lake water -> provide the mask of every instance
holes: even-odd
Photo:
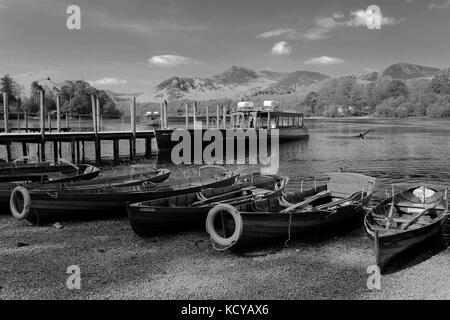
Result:
[[[415,185],[422,182],[438,184],[446,186],[450,184],[450,120],[414,119],[381,119],[336,119],[324,120],[308,119],[306,124],[310,130],[311,137],[309,141],[290,142],[280,146],[280,174],[290,177],[290,189],[298,189],[302,184],[306,187],[312,184],[315,179],[320,180],[324,178],[324,173],[338,170],[342,168],[344,171],[361,173],[377,178],[377,190],[376,197],[383,197],[386,191],[393,183],[400,188],[410,184]],[[161,158],[149,161],[176,171],[181,169]],[[119,130],[123,127],[121,121],[117,123],[108,123],[106,128]],[[86,143],[86,153],[88,158],[93,158],[93,149],[91,143]],[[122,155],[129,155],[128,143],[123,142],[120,147]],[[108,156],[112,157],[112,142],[104,142],[103,150],[111,152]],[[371,130],[365,140],[354,137],[367,130]],[[137,150],[139,154],[144,152],[144,142],[138,142]],[[67,144],[63,152],[63,156],[69,158],[71,153]],[[6,156],[5,148],[1,145],[0,154],[1,159]],[[22,149],[16,148],[15,153],[19,157]],[[48,159],[52,159],[52,151],[48,150]],[[34,153],[34,146],[30,146],[30,154]],[[250,170],[255,168],[245,167]]]

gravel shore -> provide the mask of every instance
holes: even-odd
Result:
[[[450,299],[450,251],[444,251],[419,264],[382,277],[382,289],[378,291],[369,291],[366,286],[368,266],[374,263],[371,245],[361,228],[348,234],[317,242],[291,242],[288,248],[274,247],[242,256],[227,252],[214,252],[204,231],[193,232],[148,239],[142,239],[134,235],[126,219],[90,222],[62,222],[62,230],[52,226],[36,227],[3,215],[0,219],[0,299]],[[81,290],[69,290],[66,286],[68,275],[66,271],[69,265],[78,265],[81,269]]]

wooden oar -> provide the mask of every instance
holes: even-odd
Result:
[[[392,185],[392,200],[390,210],[388,216],[388,220],[386,224],[386,229],[390,229],[394,213],[395,209],[395,198],[394,189],[394,185]]]
[[[292,211],[303,207],[308,205],[313,202],[319,199],[330,195],[330,192],[328,191],[323,191],[313,196],[308,198],[303,201],[292,206],[280,212],[283,213],[287,213],[292,212]]]
[[[403,231],[407,230],[408,228],[417,222],[420,218],[421,217],[426,214],[429,210],[433,209],[438,205],[436,204],[431,207],[427,208],[421,212],[419,213],[415,216],[404,226],[400,229]]]
[[[348,198],[340,200],[326,204],[319,206],[318,206],[313,209],[320,210],[324,210],[333,207],[338,206],[347,202],[355,201],[359,196],[359,192],[357,192]]]
[[[210,202],[214,202],[218,199],[225,197],[232,196],[232,195],[241,193],[245,191],[250,191],[254,189],[256,189],[257,188],[253,186],[251,187],[244,188],[227,193],[216,196],[210,198],[206,198],[203,200],[196,202],[191,205],[192,207],[199,206],[206,204]]]

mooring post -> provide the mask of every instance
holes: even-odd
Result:
[[[8,98],[8,94],[5,92],[3,92],[3,97],[4,115],[4,132],[7,133],[9,132],[9,115]]]
[[[27,146],[26,142],[22,142],[22,151],[23,157],[27,157],[28,153],[27,150]]]
[[[226,108],[224,105],[223,107],[223,129],[226,129],[226,124],[227,122],[226,115],[227,117]]]
[[[168,127],[168,118],[167,116],[168,104],[167,100],[164,100],[164,120],[165,118],[164,124],[164,128],[167,129]]]
[[[207,104],[206,109],[205,113],[206,111],[206,129],[209,129],[209,107]]]
[[[152,148],[151,150],[152,140],[151,138],[146,138],[145,141],[145,158],[151,158]]]
[[[80,140],[76,140],[76,158],[77,164],[80,164],[81,163],[80,154]]]
[[[197,101],[194,101],[193,106],[193,129],[195,130],[197,127],[196,113],[197,111]]]
[[[60,102],[60,97],[59,92],[56,96],[56,105],[57,111],[56,109],[57,115],[56,113],[57,119],[57,131],[60,132],[61,132],[61,119]]]
[[[101,152],[100,147],[101,149],[101,144],[99,140],[98,131],[97,114],[97,110],[96,99],[94,95],[91,96],[92,108],[93,117],[94,133],[95,154],[95,156],[97,165],[101,165]]]
[[[48,129],[50,133],[52,130],[51,121],[51,117],[50,113],[47,115],[48,119]]]
[[[186,103],[185,108],[185,114],[186,126],[186,130],[190,129],[189,128],[189,105],[190,104]]]
[[[21,126],[20,119],[20,115],[18,112],[17,117],[17,124],[18,132],[20,135],[21,131]]]
[[[28,125],[28,118],[27,111],[24,112],[25,127],[25,131],[27,134],[29,130]]]
[[[220,115],[220,109],[219,105],[217,105],[217,109],[216,120],[216,125],[217,129],[219,129]]]
[[[131,159],[129,160],[133,161],[136,157],[136,123],[135,119],[136,115],[135,116],[136,110],[136,99],[137,98],[133,97],[131,103],[131,111],[130,109],[131,117],[131,128],[132,132],[131,147],[131,151],[130,156],[131,154]]]
[[[102,132],[101,123],[101,111],[100,104],[100,100],[97,96],[96,101],[96,118],[97,132]]]
[[[57,141],[53,141],[53,149],[54,161],[57,162],[59,158],[58,153],[58,143]]]
[[[117,164],[118,164],[120,160],[119,157],[119,141],[118,139],[114,139],[113,142],[113,151],[114,163]]]
[[[164,126],[164,111],[163,102],[161,102],[160,107],[160,127],[161,129],[165,129]]]
[[[45,130],[44,111],[44,107],[45,103],[44,99],[45,95],[44,89],[41,88],[40,93],[40,119],[41,139],[41,161],[45,161],[46,156],[45,147]]]
[[[81,141],[82,145],[82,162],[84,163],[86,162],[85,157],[85,141],[83,140]]]
[[[95,134],[96,130],[96,103],[95,96],[93,95],[91,95],[91,99],[92,115],[93,131]],[[79,116],[80,118],[80,115]]]
[[[75,163],[76,159],[75,152],[75,141],[73,138],[71,141],[71,157],[72,163]]]
[[[66,130],[69,131],[69,116],[67,112],[66,112],[65,116],[66,116],[65,120]]]

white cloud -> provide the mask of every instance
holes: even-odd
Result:
[[[335,12],[329,16],[319,16],[314,19],[314,26],[311,27],[302,32],[292,29],[278,29],[270,31],[260,35],[261,38],[275,36],[284,36],[289,39],[320,40],[328,38],[330,33],[335,30],[340,28],[351,27],[357,28],[360,27],[366,27],[372,23],[378,17],[380,18],[381,26],[391,26],[396,25],[405,20],[406,19],[397,19],[390,17],[384,16],[381,11],[381,15],[376,12],[362,9],[358,9],[350,12],[347,18],[342,12]],[[446,0],[449,4],[450,8],[450,0]]]
[[[94,81],[90,81],[88,82],[92,85],[97,85],[101,86],[108,85],[115,85],[126,84],[128,83],[127,80],[115,78],[111,78],[105,77]]]
[[[400,23],[400,20],[397,20],[393,18],[383,16],[381,13],[381,15],[375,12],[370,12],[366,10],[357,10],[351,12],[351,16],[352,18],[348,21],[345,23],[349,26],[354,27],[365,27],[371,23],[374,19],[380,19],[381,23],[381,27],[382,26],[394,25]]]
[[[288,43],[284,41],[283,41],[276,43],[273,47],[271,51],[273,55],[288,55],[290,54],[292,50]]]
[[[154,56],[149,59],[149,63],[154,66],[163,67],[169,67],[187,64],[191,64],[196,62],[189,58],[177,55],[157,55],[159,56]]]
[[[322,57],[317,57],[311,58],[306,61],[305,60],[305,64],[314,65],[332,65],[344,63],[344,60],[338,58],[326,56],[320,56]]]
[[[445,0],[445,1],[438,3],[433,3],[429,4],[428,8],[431,10],[446,10],[450,8],[450,0]]]
[[[274,37],[290,35],[295,34],[296,30],[291,28],[287,28],[285,29],[277,29],[266,32],[259,35],[256,37],[265,39]]]

